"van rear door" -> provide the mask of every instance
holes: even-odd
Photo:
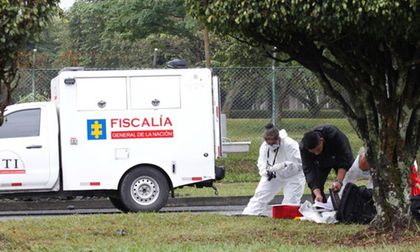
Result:
[[[221,158],[222,154],[221,136],[220,113],[220,103],[219,96],[220,98],[219,85],[219,81],[217,76],[213,76],[212,81],[213,104],[213,120],[214,126],[215,148],[215,158]]]

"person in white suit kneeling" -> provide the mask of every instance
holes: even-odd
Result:
[[[302,164],[300,154],[299,145],[296,141],[289,137],[284,129],[280,130],[270,123],[265,126],[264,135],[264,141],[260,147],[258,160],[257,164],[261,178],[254,195],[250,200],[248,204],[241,214],[246,215],[267,215],[268,208],[268,204],[282,188],[283,190],[284,199],[281,204],[296,205],[301,204],[301,198],[304,192],[305,178],[302,168]]]

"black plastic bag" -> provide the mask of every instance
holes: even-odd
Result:
[[[373,194],[372,189],[368,189],[364,186],[359,187],[352,183],[348,183],[345,187],[343,191],[342,197],[340,201],[339,206],[336,217],[338,221],[345,223],[350,223],[367,224],[371,222],[376,215],[376,209],[374,205],[372,194]]]
[[[420,220],[420,193],[419,195],[413,196],[412,196],[410,200],[411,202],[411,211],[414,217],[418,220]]]

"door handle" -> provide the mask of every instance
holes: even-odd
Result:
[[[26,147],[28,149],[37,149],[42,148],[42,145],[31,145]]]

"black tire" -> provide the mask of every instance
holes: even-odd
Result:
[[[149,167],[141,167],[131,171],[124,177],[119,190],[120,202],[131,212],[148,212],[159,211],[164,205],[165,207],[169,194],[169,185],[167,179],[160,171],[155,168]]]
[[[115,197],[109,197],[109,199],[115,208],[119,209],[120,210],[125,213],[129,211],[129,210],[122,202],[119,198]]]

